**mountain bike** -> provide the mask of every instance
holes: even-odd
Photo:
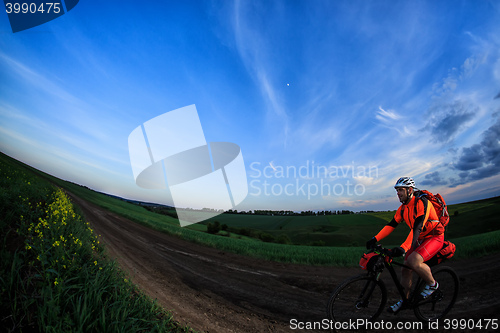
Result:
[[[412,309],[419,320],[426,322],[438,320],[444,317],[452,308],[457,298],[459,287],[459,278],[455,271],[450,267],[438,265],[432,268],[432,274],[439,283],[439,288],[426,299],[420,295],[426,284],[421,278],[412,284],[416,286],[407,298],[403,287],[399,281],[394,265],[411,268],[403,264],[393,261],[390,250],[384,248],[378,244],[371,252],[379,254],[370,260],[370,266],[367,273],[351,277],[340,284],[330,297],[327,307],[328,319],[340,323],[360,320],[373,321],[382,313],[387,301],[387,291],[384,281],[380,279],[384,269],[388,270],[403,302],[403,309]]]

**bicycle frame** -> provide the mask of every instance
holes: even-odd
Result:
[[[410,297],[407,299],[405,291],[400,281],[393,265],[393,264],[407,269],[412,270],[409,266],[390,260],[388,263],[385,259],[388,256],[382,253],[379,254],[384,258],[383,263],[384,261],[384,267],[388,270],[397,289],[403,301],[403,304],[412,306],[414,302],[414,297],[413,293],[410,293]],[[383,271],[379,272],[375,272],[376,276],[375,277],[378,281]],[[420,284],[421,278],[418,276],[418,280],[412,285],[417,286]]]

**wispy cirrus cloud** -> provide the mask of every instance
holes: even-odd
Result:
[[[286,146],[289,132],[289,117],[287,113],[281,97],[272,80],[274,76],[273,70],[273,66],[269,52],[269,40],[264,37],[262,27],[253,23],[250,17],[255,14],[254,4],[241,1],[235,1],[232,16],[232,26],[236,48],[241,59],[250,76],[252,77],[267,105],[267,112],[274,121],[279,120],[283,136],[283,145]]]
[[[402,116],[398,114],[393,110],[386,110],[379,106],[379,109],[376,114],[375,118],[380,121],[378,122],[383,126],[396,131],[402,136],[408,136],[412,134],[412,132],[405,123],[405,121]]]
[[[45,155],[54,157],[48,160],[47,165],[57,165],[63,162],[68,165],[90,167],[102,171],[129,165],[128,159],[122,157],[119,143],[113,140],[112,136],[116,134],[111,124],[110,118],[116,126],[121,122],[111,115],[106,115],[104,110],[100,108],[101,115],[95,111],[99,108],[79,97],[78,91],[67,88],[64,79],[54,77],[44,71],[34,67],[30,62],[16,59],[0,52],[3,70],[8,76],[14,78],[10,80],[13,86],[12,95],[6,94],[0,105],[0,130],[3,137],[19,146],[29,147],[41,155]],[[29,93],[30,97],[25,100],[37,102],[26,105],[20,104],[16,99],[17,95],[21,96]],[[16,148],[14,152],[22,149]]]
[[[376,118],[381,121],[385,123],[396,120],[400,119],[401,117],[392,110],[385,110],[380,106],[379,105],[379,110],[377,113]]]
[[[49,79],[38,71],[23,63],[10,57],[0,51],[0,59],[3,63],[5,67],[9,68],[9,72],[13,74],[16,77],[22,78],[25,84],[33,87],[44,92],[49,95],[60,100],[70,103],[84,103],[73,95],[62,88],[52,80]]]

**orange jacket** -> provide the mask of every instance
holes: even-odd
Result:
[[[424,197],[417,199],[414,195],[411,200],[406,204],[401,205],[396,212],[393,218],[375,237],[377,241],[379,241],[386,237],[403,221],[411,228],[410,233],[404,242],[401,246],[406,252],[410,249],[413,243],[417,240],[421,240],[425,238],[443,234],[444,232],[444,226],[440,223],[436,212],[432,204]]]

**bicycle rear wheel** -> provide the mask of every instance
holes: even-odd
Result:
[[[443,318],[452,308],[457,298],[459,290],[459,279],[457,274],[451,267],[443,266],[444,267],[439,267],[434,271],[432,273],[435,279],[439,284],[439,288],[430,296],[426,299],[420,300],[415,304],[414,309],[415,315],[422,321],[434,321]],[[422,281],[418,286],[416,290],[416,297],[420,297],[420,293],[425,287],[425,282]]]
[[[327,307],[327,314],[329,319],[338,322],[347,322],[359,319],[371,321],[378,317],[382,311],[387,301],[387,293],[385,285],[381,280],[377,280],[373,277],[366,275],[360,275],[351,278],[345,281],[334,291],[329,300]]]

